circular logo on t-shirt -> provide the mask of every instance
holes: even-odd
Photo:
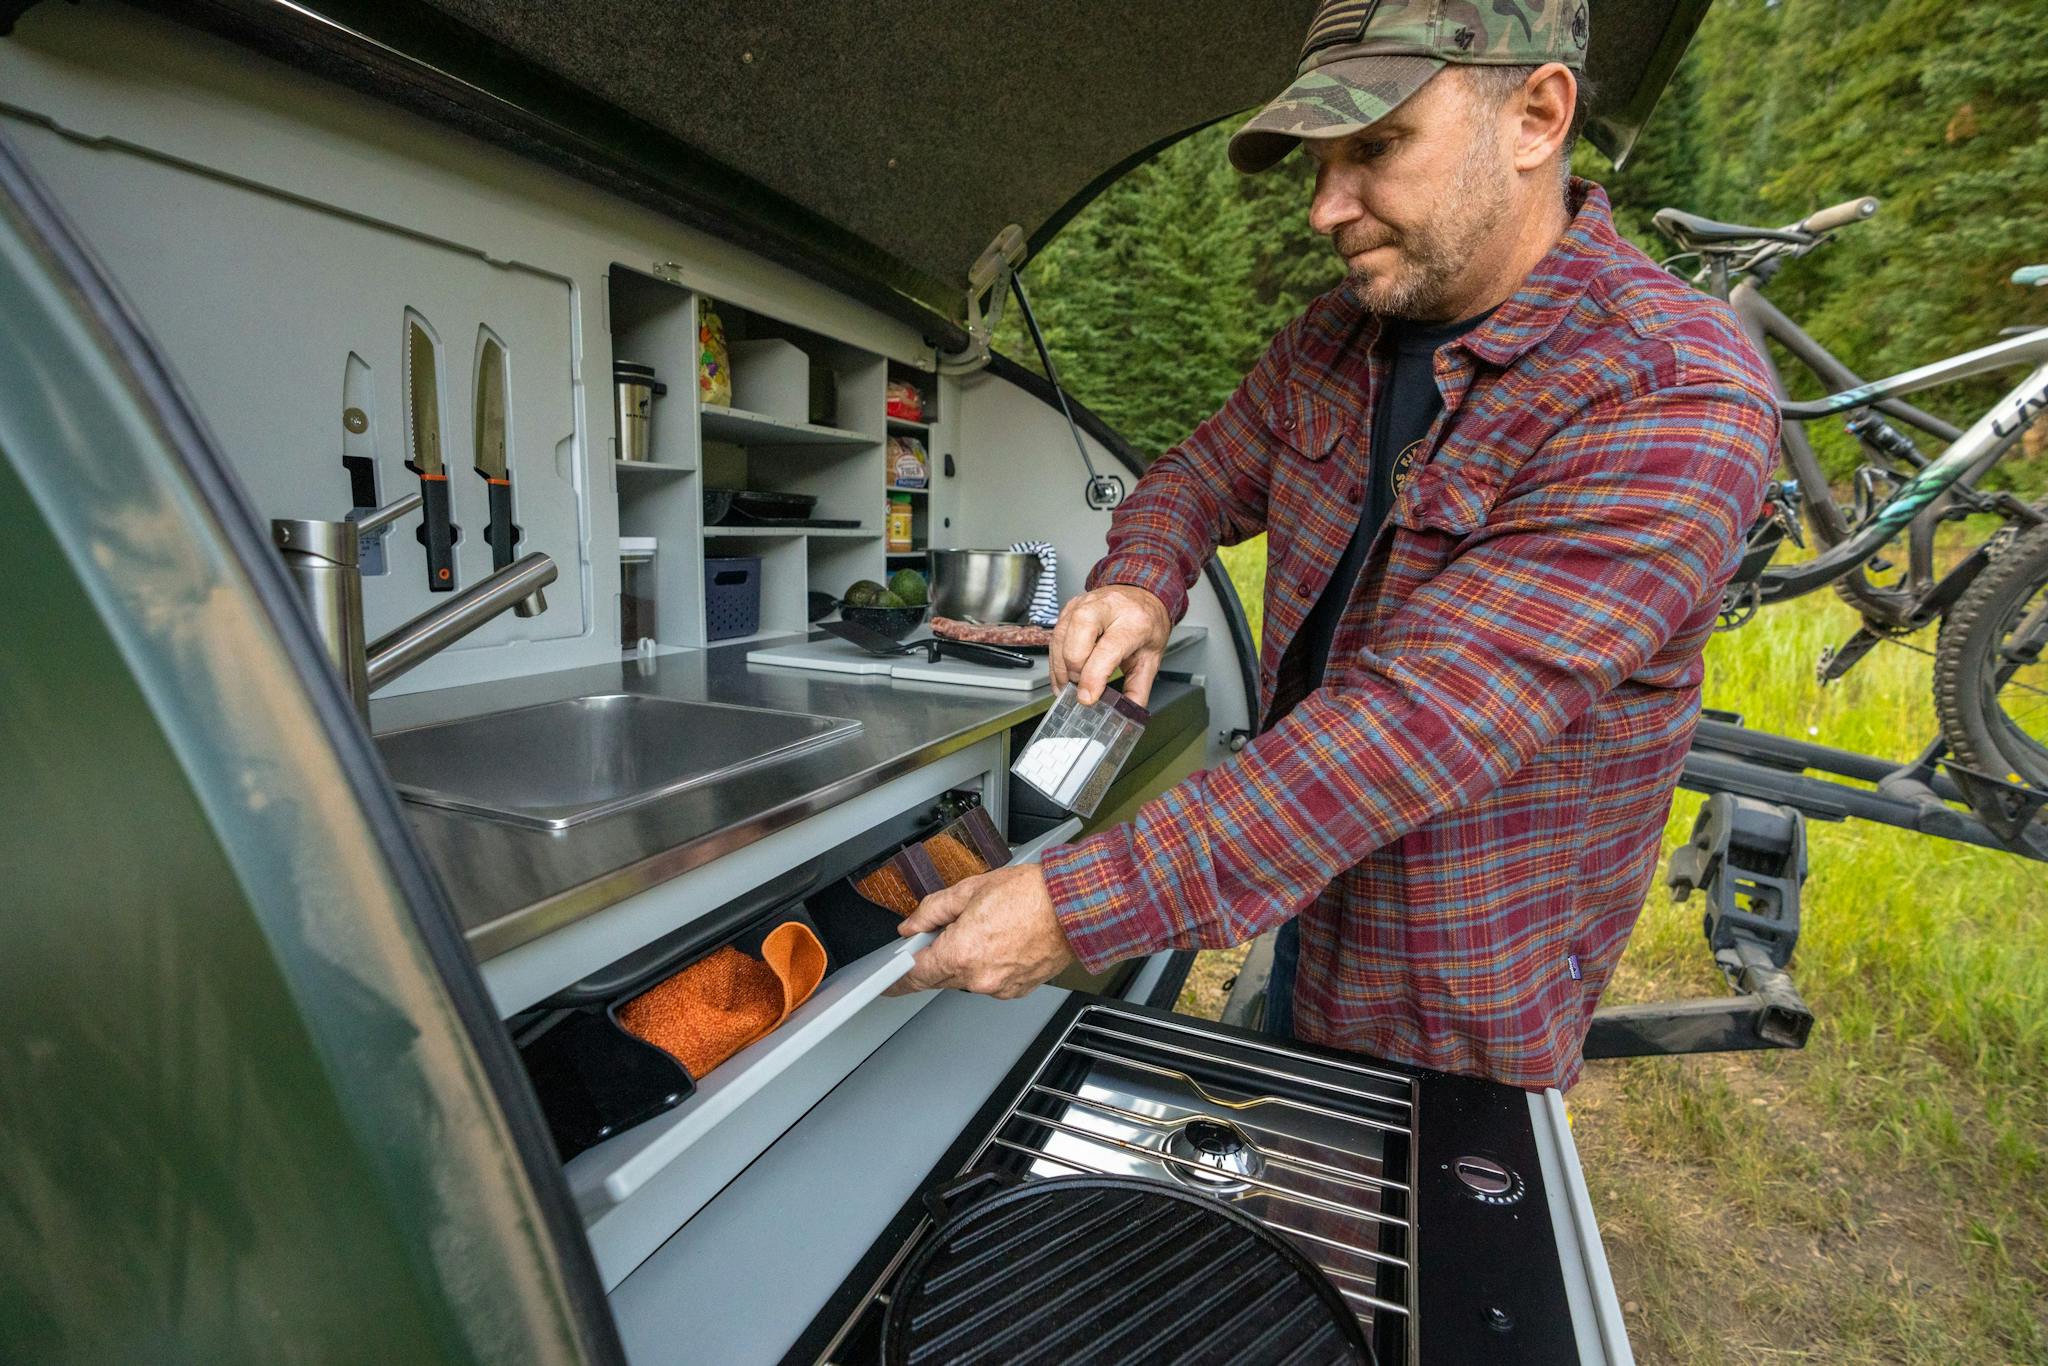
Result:
[[[1398,495],[1423,458],[1427,437],[1414,440],[1394,458],[1390,471],[1391,493]]]

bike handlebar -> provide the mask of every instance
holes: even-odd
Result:
[[[1838,204],[1815,212],[1795,226],[1794,230],[1812,234],[1824,233],[1869,218],[1875,214],[1879,206],[1878,198],[1865,196]]]

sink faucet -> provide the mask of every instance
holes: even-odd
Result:
[[[366,643],[359,557],[360,539],[421,508],[422,496],[417,491],[373,512],[352,520],[274,519],[272,537],[302,594],[328,654],[340,672],[359,713],[367,725],[370,694],[511,607],[520,617],[534,617],[547,608],[542,589],[556,580],[558,567],[546,553],[531,552],[442,604],[423,613],[376,640]]]

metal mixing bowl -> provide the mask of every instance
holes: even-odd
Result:
[[[1019,623],[1027,620],[1031,599],[1041,573],[1041,563],[1034,554],[1001,550],[939,549],[930,553],[930,600],[934,614],[975,624]]]

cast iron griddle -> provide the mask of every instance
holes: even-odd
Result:
[[[1290,1363],[1371,1363],[1373,1358],[1354,1317],[1334,1287],[1303,1255],[1271,1230],[1210,1197],[1131,1177],[1077,1176],[1029,1181],[941,1214],[902,1270],[887,1312],[884,1357],[893,1366],[965,1366],[969,1363]]]

